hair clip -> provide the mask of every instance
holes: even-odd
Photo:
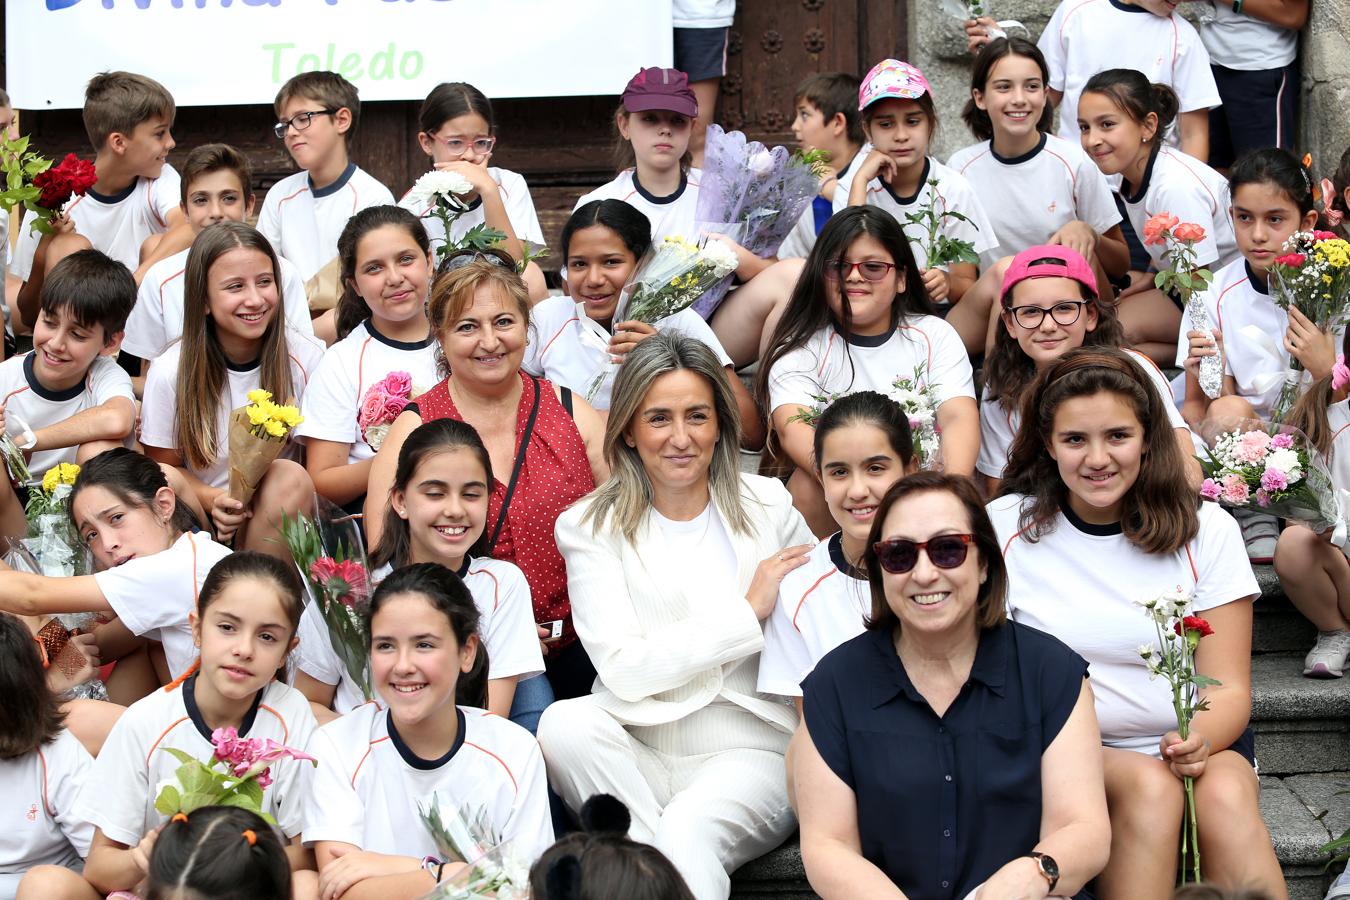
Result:
[[[180,812],[175,814],[171,817],[171,822],[179,822],[188,823],[188,816],[184,813]]]
[[[1301,161],[1300,172],[1305,183],[1305,188],[1316,201],[1316,192],[1310,175],[1310,171],[1312,160],[1311,154],[1305,154]]]
[[[257,837],[255,832],[251,829],[246,829],[242,832],[242,836],[250,847],[254,847],[257,842]]]

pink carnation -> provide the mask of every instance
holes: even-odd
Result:
[[[1267,468],[1263,473],[1261,477],[1261,487],[1268,492],[1276,492],[1284,490],[1288,487],[1288,481],[1286,473],[1274,468]]]
[[[1273,449],[1287,449],[1293,447],[1293,436],[1287,433],[1281,433],[1271,437],[1270,446]]]
[[[1202,483],[1199,490],[1200,497],[1210,501],[1217,501],[1220,497],[1222,489],[1220,485],[1211,478],[1206,478]]]
[[[1251,431],[1244,434],[1233,451],[1236,459],[1240,462],[1250,464],[1259,462],[1264,459],[1270,445],[1270,436],[1261,431]]]
[[[1319,242],[1321,241],[1334,240],[1339,236],[1331,231],[1315,230],[1312,232],[1314,240]]]
[[[1233,505],[1245,505],[1250,499],[1249,489],[1245,481],[1239,476],[1235,474],[1228,474],[1222,480],[1221,500]]]

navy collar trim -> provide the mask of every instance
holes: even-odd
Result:
[[[125,200],[131,196],[140,180],[138,175],[127,187],[116,193],[110,195],[97,192],[91,188],[86,191],[87,195],[100,202],[106,204],[115,204]]]
[[[1244,264],[1246,275],[1251,287],[1260,294],[1268,296],[1270,292],[1268,278],[1260,276],[1255,272],[1250,263],[1244,260]]]
[[[672,193],[663,197],[659,197],[653,194],[642,185],[635,169],[632,177],[635,190],[647,201],[652,204],[663,205],[675,202],[683,195],[688,185],[687,174],[681,171],[679,187]]]
[[[184,703],[191,722],[201,736],[210,743],[214,730],[205,722],[195,697],[195,687],[200,673],[198,672],[190,676],[182,686]],[[237,730],[240,737],[245,737],[253,725],[257,715],[265,688],[257,691],[250,707]]]
[[[836,177],[837,179],[846,173],[856,160],[860,154],[861,150],[855,152],[844,165],[836,170]]]
[[[1122,178],[1122,184],[1121,195],[1125,202],[1131,204],[1139,203],[1143,200],[1151,181],[1155,164],[1158,158],[1162,144],[1160,134],[1157,141],[1151,149],[1149,159],[1140,184],[1137,188],[1133,188],[1129,183]]]
[[[226,368],[231,371],[240,372],[250,372],[256,370],[260,365],[260,357],[256,358],[251,361],[243,363],[234,363],[226,357],[225,362]]]
[[[874,348],[884,346],[891,338],[894,333],[894,328],[877,335],[862,335],[855,333],[845,335],[836,327],[836,332],[846,339],[847,343],[854,346]]]
[[[368,318],[365,322],[366,329],[372,338],[385,345],[398,350],[414,351],[424,349],[432,344],[435,335],[429,331],[428,335],[424,340],[411,342],[399,341],[391,338],[378,331],[373,322],[373,318]]]
[[[391,742],[405,763],[415,769],[429,771],[438,769],[450,762],[463,745],[465,738],[465,716],[463,711],[456,706],[457,726],[457,735],[451,748],[439,758],[430,760],[417,756],[399,734],[394,723],[391,712],[386,711],[387,729]]]
[[[1005,165],[1018,165],[1029,161],[1037,156],[1047,145],[1048,135],[1042,131],[1035,147],[1027,152],[1014,157],[1003,157],[994,148],[992,139],[990,143],[990,152],[994,159]]]
[[[1079,532],[1093,536],[1115,536],[1123,533],[1123,528],[1120,522],[1104,524],[1094,524],[1086,522],[1073,511],[1070,504],[1066,501],[1061,504],[1061,511],[1068,522]]]
[[[39,351],[35,349],[24,357],[23,366],[23,372],[26,382],[33,393],[45,400],[53,402],[62,402],[72,400],[82,395],[85,391],[88,377],[87,371],[77,384],[63,390],[55,390],[45,387],[39,380],[35,372],[35,356]]]
[[[930,177],[931,159],[925,156],[923,169],[915,193],[908,196],[901,196],[895,193],[892,187],[883,179],[878,179],[884,189],[898,205],[907,206],[913,204],[923,191]]]
[[[1148,10],[1136,5],[1130,5],[1125,3],[1120,0],[1108,0],[1111,6],[1123,12],[1152,14]]]
[[[332,195],[346,186],[354,174],[357,168],[354,162],[350,162],[339,177],[332,183],[320,189],[314,185],[312,177],[306,177],[313,198],[317,199]]]
[[[850,564],[842,548],[842,532],[838,532],[828,539],[828,552],[830,560],[838,571],[845,576],[859,580],[866,581],[866,575],[861,569]]]
[[[914,702],[927,705],[927,701],[913,684],[894,645],[892,629],[873,629],[866,632],[868,640],[879,655],[880,668],[872,678],[870,698],[872,708],[878,708],[902,694]],[[1004,696],[1008,659],[1008,646],[1013,626],[1010,621],[1006,621],[992,628],[980,630],[977,649],[966,683],[978,682],[999,696]]]

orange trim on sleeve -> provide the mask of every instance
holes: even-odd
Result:
[[[368,336],[361,346],[358,357],[357,405],[359,416],[360,407],[364,399],[364,395],[362,390],[364,383],[363,376],[364,356],[367,348],[373,337]]]
[[[291,361],[300,371],[305,385],[308,383],[308,373],[304,366],[295,355],[288,351],[288,357]]]
[[[514,791],[518,793],[518,784],[510,768],[501,757],[482,746],[470,741],[464,740],[464,746],[472,747],[490,756],[500,764],[506,772],[512,783]]]
[[[172,281],[177,278],[184,275],[185,269],[180,270],[168,276],[161,281],[158,290],[158,297],[160,305],[160,311],[162,316],[164,308],[164,294],[165,286]]]
[[[1223,323],[1222,304],[1223,300],[1227,293],[1241,285],[1246,279],[1244,274],[1242,279],[1230,285],[1222,291],[1216,301],[1216,325],[1221,332],[1224,327]]]
[[[836,568],[831,568],[831,570],[818,578],[802,596],[793,613],[791,620],[793,626],[800,634],[800,629],[797,625],[797,618],[801,610],[809,596],[824,581],[838,572]]]
[[[283,730],[282,744],[287,743],[289,736],[289,730],[286,721],[279,711],[272,707],[266,704],[260,704],[260,709],[265,710],[273,714],[277,719]]]
[[[374,746],[381,742],[389,740],[388,735],[370,741],[366,752],[358,763],[353,772],[350,782],[354,790],[355,782],[361,768],[373,750]]]
[[[1031,528],[1036,523],[1032,522],[1020,529],[1010,537],[1003,547],[1002,556],[1006,559],[1010,550],[1012,543],[1025,532]]]
[[[933,372],[932,361],[932,347],[931,340],[927,334],[920,328],[916,326],[904,325],[899,325],[897,330],[911,330],[919,332],[923,337],[927,348],[926,355],[927,365],[926,363],[925,372],[931,381]]]
[[[150,760],[159,745],[170,732],[183,722],[189,720],[188,716],[184,715],[168,726],[155,741],[151,746],[146,756],[146,762],[147,770],[150,764]]]
[[[967,169],[976,162],[989,154],[991,147],[990,147],[970,159],[961,169],[957,170],[960,174],[964,174]]]
[[[553,342],[566,330],[567,326],[574,322],[579,322],[579,317],[575,316],[569,318],[545,344],[539,353],[538,358],[542,360],[543,355],[547,352]]]
[[[1071,185],[1071,189],[1074,194],[1076,204],[1076,172],[1071,164],[1062,156],[1047,147],[1045,152],[1061,162],[1065,167],[1069,174]]]
[[[51,808],[48,796],[48,770],[44,754],[39,747],[37,753],[41,768],[42,786],[41,784],[42,801],[43,807],[49,816],[55,817],[55,813]]]
[[[3,399],[0,399],[0,407],[8,404],[11,398],[26,391],[30,390],[30,386],[26,385],[5,395]]]
[[[1189,543],[1184,546],[1184,547],[1194,582],[1198,586],[1198,572],[1190,547]]]
[[[281,198],[278,202],[278,210],[280,205],[295,198],[301,194],[310,191],[309,187],[307,185],[300,188],[287,197]]]
[[[496,575],[486,568],[472,569],[467,573],[471,575],[478,574],[483,574],[491,578],[493,585],[494,602],[492,607],[494,612],[498,609],[499,603],[499,593],[500,585]]]

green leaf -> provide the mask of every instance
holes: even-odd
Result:
[[[178,760],[183,764],[200,762],[195,757],[177,748],[165,747],[160,751],[168,753]]]
[[[219,801],[219,792],[199,792],[183,793],[181,803],[181,811],[188,813],[207,806],[217,805]]]
[[[1199,688],[1214,686],[1220,686],[1223,682],[1201,674],[1197,673],[1192,675],[1190,682]]]
[[[245,809],[249,810],[261,816],[262,812],[259,806],[259,802],[254,800],[251,796],[237,793],[228,793],[219,799],[217,805]]]
[[[176,786],[167,785],[156,799],[154,806],[156,810],[164,815],[169,816],[181,811],[181,796]]]

